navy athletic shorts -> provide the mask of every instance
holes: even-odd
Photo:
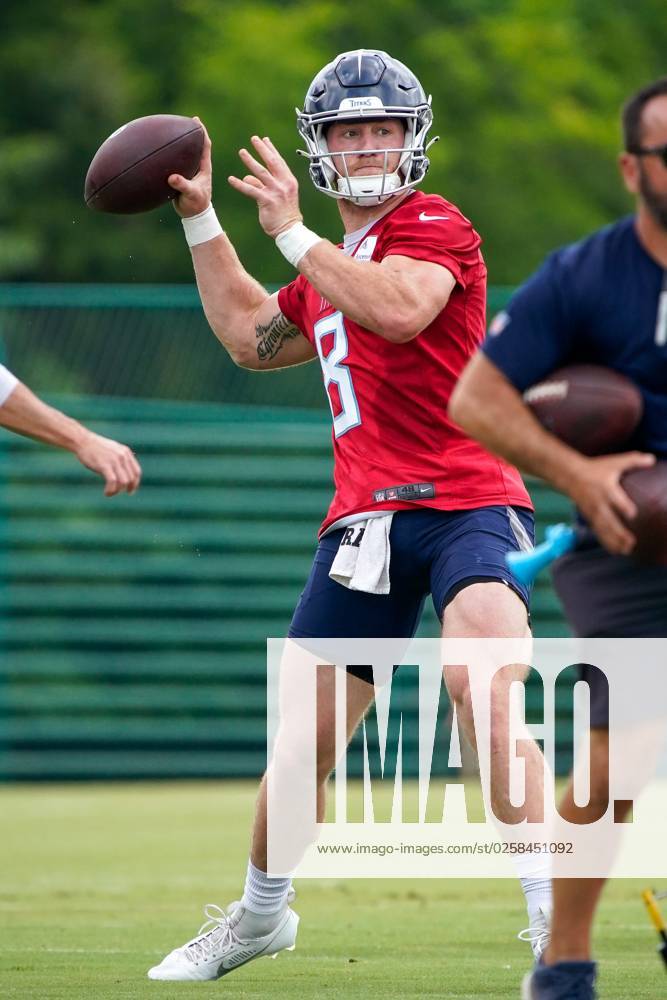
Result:
[[[596,543],[556,560],[551,569],[555,589],[574,635],[584,638],[667,638],[667,567],[643,565],[628,557],[611,555]],[[608,728],[608,685],[598,671],[583,666],[580,671],[582,678],[589,683],[591,723],[593,727]]]
[[[524,508],[492,506],[472,510],[442,511],[432,508],[395,512],[391,527],[390,594],[377,595],[351,590],[330,579],[328,574],[346,528],[338,529],[324,536],[319,543],[310,575],[296,607],[288,634],[293,638],[346,637],[384,638],[410,638],[415,634],[426,597],[430,592],[438,618],[442,619],[445,607],[461,589],[474,582],[500,581],[512,588],[529,608],[529,590],[510,573],[505,563],[505,553],[525,549],[533,544],[534,524],[532,512]],[[368,667],[349,667],[349,671],[372,683],[372,674]]]

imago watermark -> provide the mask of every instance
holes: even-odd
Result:
[[[667,747],[667,640],[501,639],[497,640],[271,639],[268,643],[268,714],[267,825],[269,873],[319,877],[496,877],[550,873],[557,877],[667,877]]]

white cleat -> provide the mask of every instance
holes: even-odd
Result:
[[[535,960],[538,961],[548,945],[550,938],[551,906],[540,906],[536,914],[533,916],[531,926],[523,930],[517,935],[519,939],[530,943]]]
[[[249,939],[241,939],[234,930],[244,912],[240,902],[233,902],[226,911],[214,904],[207,904],[203,910],[207,919],[195,938],[171,952],[157,965],[148,971],[148,978],[153,980],[174,981],[193,981],[216,980],[256,958],[263,957],[276,958],[281,950],[294,950],[299,919],[298,915],[288,906],[273,929],[265,935]]]

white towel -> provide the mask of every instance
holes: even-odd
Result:
[[[378,594],[388,594],[390,590],[390,545],[389,536],[394,511],[384,515],[357,522],[346,529],[329,572],[331,579],[352,590]]]

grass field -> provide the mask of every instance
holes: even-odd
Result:
[[[147,981],[145,971],[168,950],[194,935],[203,919],[200,908],[209,901],[225,905],[240,894],[247,857],[247,842],[255,789],[249,784],[184,783],[168,784],[11,787],[0,789],[0,840],[2,863],[0,894],[0,997],[4,1000],[187,1000],[214,992],[237,998],[382,998],[386,1000],[433,997],[463,1000],[518,998],[520,979],[530,963],[528,946],[514,939],[526,921],[519,885],[503,880],[401,880],[299,881],[296,908],[302,917],[297,949],[273,961],[259,960],[216,983],[174,984]],[[628,1000],[667,997],[667,979],[654,951],[656,938],[644,914],[637,882],[619,881],[609,888],[597,927],[597,954],[602,963],[601,997]]]

